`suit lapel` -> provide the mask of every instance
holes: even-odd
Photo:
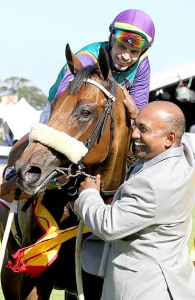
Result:
[[[146,162],[143,162],[139,159],[138,158],[132,166],[131,166],[126,175],[126,180],[130,178],[132,173],[137,175],[138,174],[143,170],[146,168],[150,167],[160,162],[161,161],[170,157],[179,156],[181,156],[183,152],[183,146],[178,146],[180,147],[172,148],[168,149],[152,159]],[[135,174],[134,172],[135,170]]]
[[[150,160],[145,163],[144,164],[143,169],[150,167],[158,163],[163,160],[167,159],[171,157],[181,156],[183,152],[183,146],[178,146],[180,147],[172,148],[171,148],[163,152],[157,156]]]

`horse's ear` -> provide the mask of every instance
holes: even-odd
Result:
[[[110,70],[108,56],[104,48],[102,46],[100,49],[98,58],[97,63],[99,67],[100,72],[104,79],[105,80],[109,79],[108,78],[108,74],[109,76]]]
[[[65,53],[66,59],[69,67],[72,74],[75,75],[82,66],[81,62],[80,61],[72,52],[70,48],[69,44],[66,45]]]

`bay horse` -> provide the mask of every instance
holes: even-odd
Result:
[[[92,66],[83,67],[78,59],[72,52],[67,43],[66,50],[66,57],[69,68],[74,77],[69,83],[68,87],[57,99],[53,100],[51,115],[46,126],[41,124],[30,132],[30,143],[21,156],[16,162],[15,167],[17,175],[17,186],[25,192],[31,195],[44,194],[42,203],[53,216],[60,229],[68,228],[79,224],[77,217],[74,213],[69,212],[68,217],[62,220],[64,208],[69,201],[76,199],[78,192],[78,188],[85,175],[95,176],[101,174],[101,192],[104,199],[110,198],[124,180],[130,137],[130,123],[127,118],[125,108],[123,104],[124,94],[122,90],[112,77],[106,52],[102,47],[99,53],[97,63]],[[5,267],[2,273],[2,288],[6,300],[32,299],[48,300],[53,288],[66,290],[66,300],[76,299],[75,266],[75,237],[62,244],[57,258],[40,276],[33,278],[15,272]],[[22,246],[28,246],[35,242],[43,234],[33,218],[31,205],[25,212],[21,226],[22,236]],[[83,286],[86,300],[100,300],[103,280],[83,271]],[[67,182],[61,189],[46,190],[46,187],[51,178],[64,173]],[[9,244],[9,254],[18,248],[11,234]],[[6,257],[6,263],[10,257]],[[20,206],[23,201],[19,201]]]

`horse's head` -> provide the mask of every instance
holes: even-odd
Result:
[[[97,65],[83,67],[77,57],[73,55],[68,44],[66,50],[66,57],[70,70],[74,77],[65,92],[53,101],[51,115],[47,125],[38,124],[32,128],[29,137],[31,143],[16,163],[17,178],[17,186],[29,194],[36,194],[40,186],[44,188],[50,179],[58,174],[63,173],[67,176],[77,175],[84,168],[86,173],[93,175],[100,173],[104,183],[104,190],[117,188],[121,181],[121,177],[125,169],[125,160],[127,155],[129,140],[129,125],[126,119],[125,109],[123,105],[124,96],[122,91],[111,75],[107,56],[105,50],[101,48],[97,63]]]

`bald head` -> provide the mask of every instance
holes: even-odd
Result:
[[[181,139],[185,131],[185,118],[183,113],[181,109],[175,104],[170,102],[164,101],[156,101],[150,103],[144,107],[141,111],[147,114],[150,114],[151,118],[155,119],[155,118],[160,120],[163,121],[164,132],[168,132],[171,131],[175,132],[176,142],[178,144],[180,144]]]
[[[134,142],[135,155],[142,161],[147,161],[157,156],[163,152],[171,148],[177,147],[180,145],[181,139],[185,129],[185,119],[183,114],[180,108],[176,105],[172,103],[163,101],[158,101],[150,103],[140,110],[135,120],[134,125],[134,129],[132,133],[132,138]]]

